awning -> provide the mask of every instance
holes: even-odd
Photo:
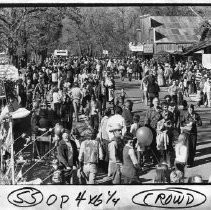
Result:
[[[165,51],[160,51],[155,54],[159,55],[170,55],[172,53]]]
[[[202,41],[198,42],[198,43],[186,48],[183,50],[183,54],[186,55],[196,52],[205,48],[211,46],[211,41],[210,39],[208,40]]]

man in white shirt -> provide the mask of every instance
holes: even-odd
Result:
[[[107,123],[106,130],[108,134],[109,139],[111,142],[111,140],[114,136],[113,132],[110,132],[111,129],[109,128],[113,127],[114,124],[120,124],[122,127],[122,134],[123,136],[126,132],[127,131],[125,119],[123,118],[121,114],[122,114],[122,108],[117,106],[115,109],[115,115],[111,116],[108,120]]]

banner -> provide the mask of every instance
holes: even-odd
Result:
[[[108,51],[107,50],[103,50],[103,54],[106,55],[108,55]]]
[[[30,186],[20,186],[0,186],[1,193],[1,208],[5,210],[16,210],[20,209],[37,210],[59,210],[57,209],[66,210],[74,209],[83,210],[115,209],[124,210],[129,209],[133,210],[168,209],[186,209],[191,208],[191,210],[196,210],[201,209],[206,210],[210,209],[211,203],[211,186],[199,185],[169,186],[171,185],[147,185],[107,186],[100,185],[96,186],[61,186],[57,185],[51,186],[36,186],[38,185]]]
[[[68,56],[68,50],[55,50],[54,53],[55,56]]]
[[[204,68],[211,69],[211,54],[202,54],[202,64]]]

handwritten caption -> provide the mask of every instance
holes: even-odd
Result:
[[[66,205],[76,206],[79,207],[84,203],[85,205],[90,206],[96,207],[102,205],[106,206],[105,205],[111,204],[114,208],[118,203],[120,201],[120,197],[117,196],[117,191],[108,191],[105,193],[94,194],[91,192],[87,192],[87,190],[86,190],[79,192],[73,201],[77,203],[73,204],[75,203],[70,202],[70,195],[65,195],[67,194],[61,195],[51,194],[48,196],[44,197],[43,193],[39,190],[35,188],[31,187],[24,187],[13,191],[9,194],[7,198],[9,202],[10,203],[17,207],[32,207],[42,203],[46,204],[48,206],[59,205],[61,209]]]
[[[159,189],[155,189],[143,191],[136,194],[132,197],[132,202],[137,205],[151,207],[156,207],[161,208],[159,207],[166,208],[190,208],[195,207],[201,205],[206,202],[206,197],[203,193],[193,190],[185,188],[178,188],[174,187],[176,188]]]
[[[162,208],[177,208],[175,209],[191,208],[199,206],[205,203],[207,199],[205,195],[202,193],[192,189],[175,187],[171,187],[163,189],[151,189],[142,191],[134,194],[133,186],[130,186],[131,190],[131,194],[126,194],[122,193],[123,191],[119,190],[119,193],[116,189],[120,189],[118,186],[115,190],[108,190],[102,189],[98,194],[94,191],[86,189],[81,191],[69,191],[69,194],[62,194],[50,193],[42,192],[36,188],[32,187],[23,187],[15,190],[8,194],[7,199],[9,203],[17,207],[31,207],[39,205],[43,205],[43,208],[48,207],[53,207],[62,209],[66,209],[80,207],[84,208],[84,206],[98,207],[105,208],[106,206],[111,208],[114,207],[121,207],[120,201],[123,200],[127,205],[132,206],[136,205],[143,206],[143,210],[147,207]],[[136,186],[135,190],[143,187]]]

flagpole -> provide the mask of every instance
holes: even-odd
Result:
[[[13,186],[15,183],[15,178],[14,163],[14,145],[13,130],[13,126],[12,117],[10,117],[9,126],[11,130],[11,139],[12,137],[11,142],[12,142],[11,145],[11,163],[10,161],[11,169],[11,173],[12,179],[11,177],[12,183]]]

